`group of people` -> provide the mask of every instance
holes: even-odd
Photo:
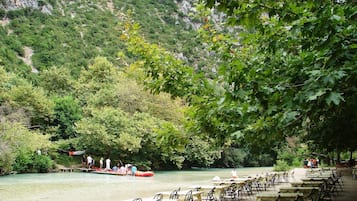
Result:
[[[112,171],[117,172],[120,174],[125,175],[133,175],[133,176],[135,175],[137,171],[137,167],[133,165],[129,164],[123,165],[118,164],[118,166],[114,166],[112,169]]]
[[[83,155],[82,158],[82,167],[85,167],[89,169],[93,168],[95,164],[95,162],[94,158],[91,157],[91,155]],[[105,161],[105,169],[108,169],[109,170],[111,166],[110,167],[111,163],[111,161],[108,157]],[[102,156],[99,162],[99,166],[101,170],[102,169],[104,168],[104,160]]]
[[[308,158],[304,159],[304,168],[318,168],[319,164],[319,159],[317,158],[311,158],[307,159]]]
[[[99,169],[101,170],[108,171],[112,171],[117,172],[124,175],[135,175],[135,174],[137,171],[137,167],[133,165],[129,164],[124,165],[120,163],[119,163],[111,168],[111,160],[112,159],[108,158],[104,161],[104,159],[102,156],[99,161]],[[94,168],[95,160],[89,155],[83,155],[82,160],[82,166],[87,168],[90,169]],[[104,163],[105,161],[105,165]]]

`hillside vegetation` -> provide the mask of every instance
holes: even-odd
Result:
[[[195,37],[196,33],[189,24],[185,23],[176,3],[170,0],[160,1],[65,1],[61,2],[45,1],[38,2],[52,9],[43,12],[40,8],[25,8],[1,10],[2,25],[0,29],[1,40],[0,61],[0,111],[2,128],[0,138],[0,169],[2,174],[14,170],[18,172],[40,171],[45,172],[57,163],[68,165],[80,162],[80,158],[66,157],[62,152],[71,149],[84,150],[98,161],[100,157],[111,157],[114,165],[120,161],[135,164],[143,169],[166,169],[196,166],[209,166],[220,157],[221,148],[214,146],[212,139],[198,136],[185,130],[184,114],[186,105],[181,99],[173,99],[167,94],[152,95],[136,82],[144,75],[132,67],[127,69],[129,63],[133,62],[135,57],[129,53],[123,41],[119,39],[120,31],[128,14],[136,21],[140,23],[146,38],[153,43],[157,43],[170,50],[186,62],[194,65],[198,60],[194,52],[198,47]],[[35,150],[42,150],[43,155],[37,155]]]
[[[182,18],[176,16],[182,15],[177,5],[173,0],[157,1],[150,0],[144,1],[129,1],[112,1],[111,4],[106,1],[78,1],[58,2],[52,4],[53,9],[50,14],[42,12],[38,9],[28,8],[13,10],[2,10],[0,17],[7,21],[7,25],[2,26],[0,31],[2,48],[0,55],[2,59],[2,63],[7,70],[19,73],[23,76],[28,76],[31,69],[18,57],[25,57],[24,47],[30,47],[34,52],[32,59],[33,66],[40,71],[56,66],[69,68],[74,77],[78,75],[80,68],[88,66],[89,61],[96,56],[100,55],[105,57],[114,64],[122,67],[120,60],[128,58],[118,58],[118,51],[125,51],[123,44],[118,38],[118,24],[122,21],[122,17],[126,12],[131,12],[134,20],[140,23],[145,31],[144,33],[151,42],[160,44],[173,51],[184,55],[187,61],[193,62],[195,59],[193,51],[195,50],[196,43],[194,42],[195,34],[191,26],[182,21]]]
[[[69,150],[84,150],[97,161],[101,157],[111,157],[114,166],[121,162],[135,164],[141,169],[177,169],[195,167],[226,167],[279,165],[281,171],[292,165],[299,166],[305,157],[322,157],[322,161],[329,163],[332,159],[349,158],[351,162],[357,148],[355,137],[357,113],[356,78],[356,20],[355,3],[351,1],[282,1],[250,2],[204,0],[192,7],[191,1],[158,0],[94,1],[45,1],[26,0],[20,1],[1,1],[0,12],[1,21],[0,36],[0,175],[12,172],[46,172],[57,165],[80,165],[80,157],[67,155]]]

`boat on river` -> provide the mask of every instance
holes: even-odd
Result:
[[[114,175],[118,176],[122,176],[131,175],[129,174],[123,173],[119,171],[107,170],[97,169],[93,171],[90,172],[92,173],[101,174]],[[136,171],[135,176],[142,177],[150,177],[154,176],[154,172],[150,171]]]
[[[135,176],[148,177],[154,176],[154,173],[151,171],[137,171],[135,174]]]

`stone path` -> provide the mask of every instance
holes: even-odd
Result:
[[[357,179],[355,180],[353,180],[352,175],[352,170],[349,168],[345,168],[338,170],[341,172],[343,183],[343,192],[342,192],[334,199],[337,201],[357,201]]]

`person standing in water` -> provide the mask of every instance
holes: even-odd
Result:
[[[132,174],[132,176],[135,176],[135,174],[137,171],[137,167],[136,166],[132,166],[131,170]]]
[[[232,174],[232,178],[237,178],[237,173],[235,168],[234,168],[231,173]]]
[[[104,164],[104,160],[103,157],[101,157],[100,162],[100,169],[102,169]]]
[[[111,161],[108,157],[106,160],[106,165],[105,170],[111,170],[110,163],[111,165]]]

